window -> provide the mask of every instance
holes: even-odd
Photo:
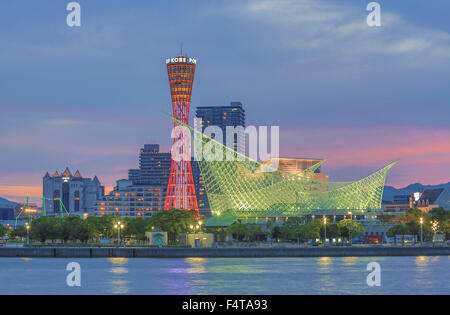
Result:
[[[62,202],[65,208],[69,213],[70,211],[70,186],[68,182],[64,182],[62,185]]]
[[[53,210],[55,213],[60,211],[60,192],[59,190],[55,190],[53,194],[53,200],[54,198],[53,205]]]
[[[79,212],[80,210],[80,193],[79,191],[75,191],[74,196],[74,207],[75,212]]]

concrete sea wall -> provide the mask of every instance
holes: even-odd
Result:
[[[50,247],[25,247],[21,248],[9,247],[0,247],[0,257],[77,257],[81,258],[98,257],[161,257],[170,258],[199,257],[299,257],[348,256],[421,256],[450,255],[450,247],[334,247],[286,248],[199,248],[195,249],[191,248],[106,248]]]

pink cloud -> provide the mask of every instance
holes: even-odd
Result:
[[[450,129],[432,129],[409,127],[371,127],[335,128],[328,128],[296,129],[280,130],[281,138],[281,156],[289,156],[323,158],[329,159],[323,167],[324,171],[332,173],[336,170],[351,167],[365,168],[372,171],[398,159],[399,163],[390,171],[390,184],[400,186],[419,181],[425,184],[436,184],[450,181]],[[303,147],[293,147],[302,143]],[[331,178],[331,180],[341,180],[338,178]],[[291,145],[282,146],[287,143]],[[283,150],[285,146],[288,150]]]
[[[21,202],[25,201],[25,197],[29,197],[31,202],[40,202],[40,198],[42,198],[42,185],[36,186],[10,186],[0,185],[0,196],[7,199],[12,201]]]

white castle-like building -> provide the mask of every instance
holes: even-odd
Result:
[[[96,175],[93,179],[89,178],[84,178],[78,170],[73,175],[67,167],[64,172],[60,173],[57,170],[51,177],[48,172],[47,172],[43,178],[43,192],[45,199],[46,212],[50,215],[59,213],[64,210],[62,206],[70,213],[85,213],[94,214],[96,203],[96,201],[104,196],[104,189]]]

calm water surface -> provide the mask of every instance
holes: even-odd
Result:
[[[0,258],[0,294],[230,294],[421,294],[450,294],[450,256],[437,256],[431,257],[420,256],[416,257],[352,257],[336,258],[332,257],[310,258],[188,258],[184,259],[140,258],[129,259],[119,258],[65,259],[61,258]],[[73,261],[81,264],[81,287],[70,287],[66,286],[67,264]],[[381,287],[368,287],[365,280],[369,272],[366,268],[367,264],[373,261],[381,264]]]

